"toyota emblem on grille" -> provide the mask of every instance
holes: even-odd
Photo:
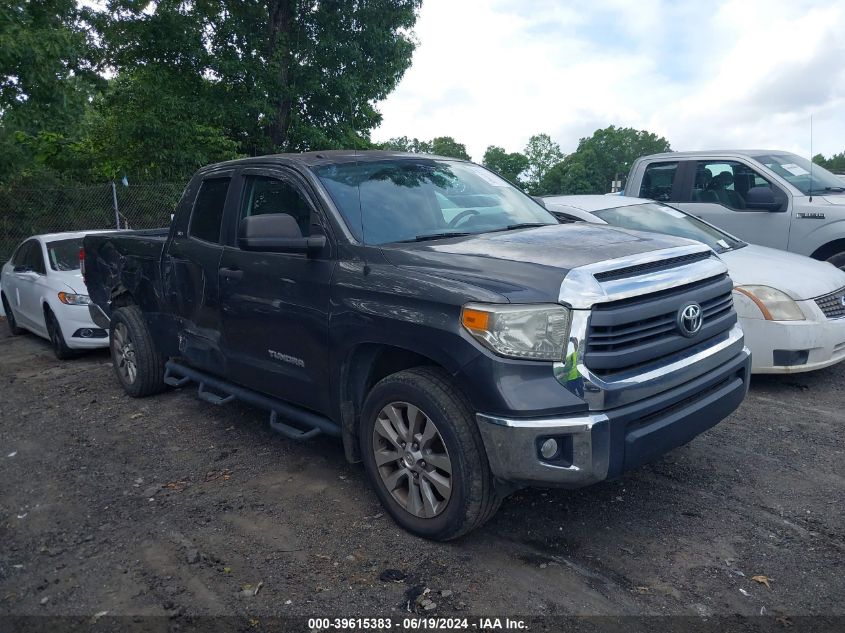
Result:
[[[681,308],[677,314],[677,326],[682,335],[686,337],[692,337],[700,331],[703,321],[702,310],[699,304],[695,303],[689,303]]]

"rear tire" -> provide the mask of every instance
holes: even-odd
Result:
[[[457,538],[484,524],[498,509],[502,499],[495,490],[484,447],[471,407],[464,394],[450,384],[449,375],[439,368],[421,367],[399,372],[383,379],[370,390],[363,407],[359,435],[361,454],[368,477],[383,506],[396,522],[409,532],[424,538],[443,541]]]
[[[68,347],[62,333],[62,331],[57,319],[49,307],[45,307],[44,311],[45,317],[45,323],[50,341],[55,355],[58,360],[67,360],[73,358],[78,354]]]
[[[113,311],[110,326],[110,349],[114,370],[123,389],[132,397],[144,397],[158,393],[165,389],[164,376],[164,361],[157,349],[141,312],[137,306],[125,306]]]
[[[23,331],[17,324],[9,303],[4,293],[0,297],[2,299],[2,303],[10,333],[14,336],[20,335]]]
[[[826,261],[832,264],[842,270],[845,270],[845,251],[841,251],[843,252],[836,253],[828,257]]]

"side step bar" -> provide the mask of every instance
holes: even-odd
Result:
[[[237,399],[270,411],[270,428],[293,440],[308,440],[322,433],[335,437],[341,437],[341,427],[328,418],[277,399],[259,393],[224,380],[202,371],[191,368],[174,361],[168,361],[165,366],[164,383],[174,387],[182,387],[192,381],[198,383],[198,398],[215,405],[223,405]],[[281,416],[303,426],[304,430],[280,421]]]

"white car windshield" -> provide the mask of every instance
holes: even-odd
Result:
[[[751,156],[756,160],[783,178],[806,195],[821,194],[840,194],[845,192],[845,183],[832,173],[821,167],[800,156],[789,153],[773,153],[769,154]]]
[[[696,240],[705,244],[718,253],[724,252],[745,246],[745,243],[698,219],[670,206],[653,202],[612,208],[591,212],[596,216],[613,226],[637,230],[661,233]]]
[[[420,157],[346,163],[316,167],[314,171],[328,191],[353,235],[364,243],[374,245],[406,241],[416,241],[521,228],[529,226],[558,224],[554,217],[531,198],[492,172],[471,163]]]

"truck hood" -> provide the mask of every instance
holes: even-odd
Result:
[[[742,248],[722,253],[719,256],[728,267],[730,276],[736,285],[762,285],[771,287],[782,291],[795,300],[802,300],[815,298],[845,287],[845,273],[831,264],[784,251],[756,245],[750,244]]]
[[[557,301],[562,281],[568,272],[574,268],[598,262],[674,247],[697,243],[681,238],[599,225],[569,224],[490,233],[425,242],[383,245],[382,251],[390,264],[472,284],[499,294],[516,303]]]

